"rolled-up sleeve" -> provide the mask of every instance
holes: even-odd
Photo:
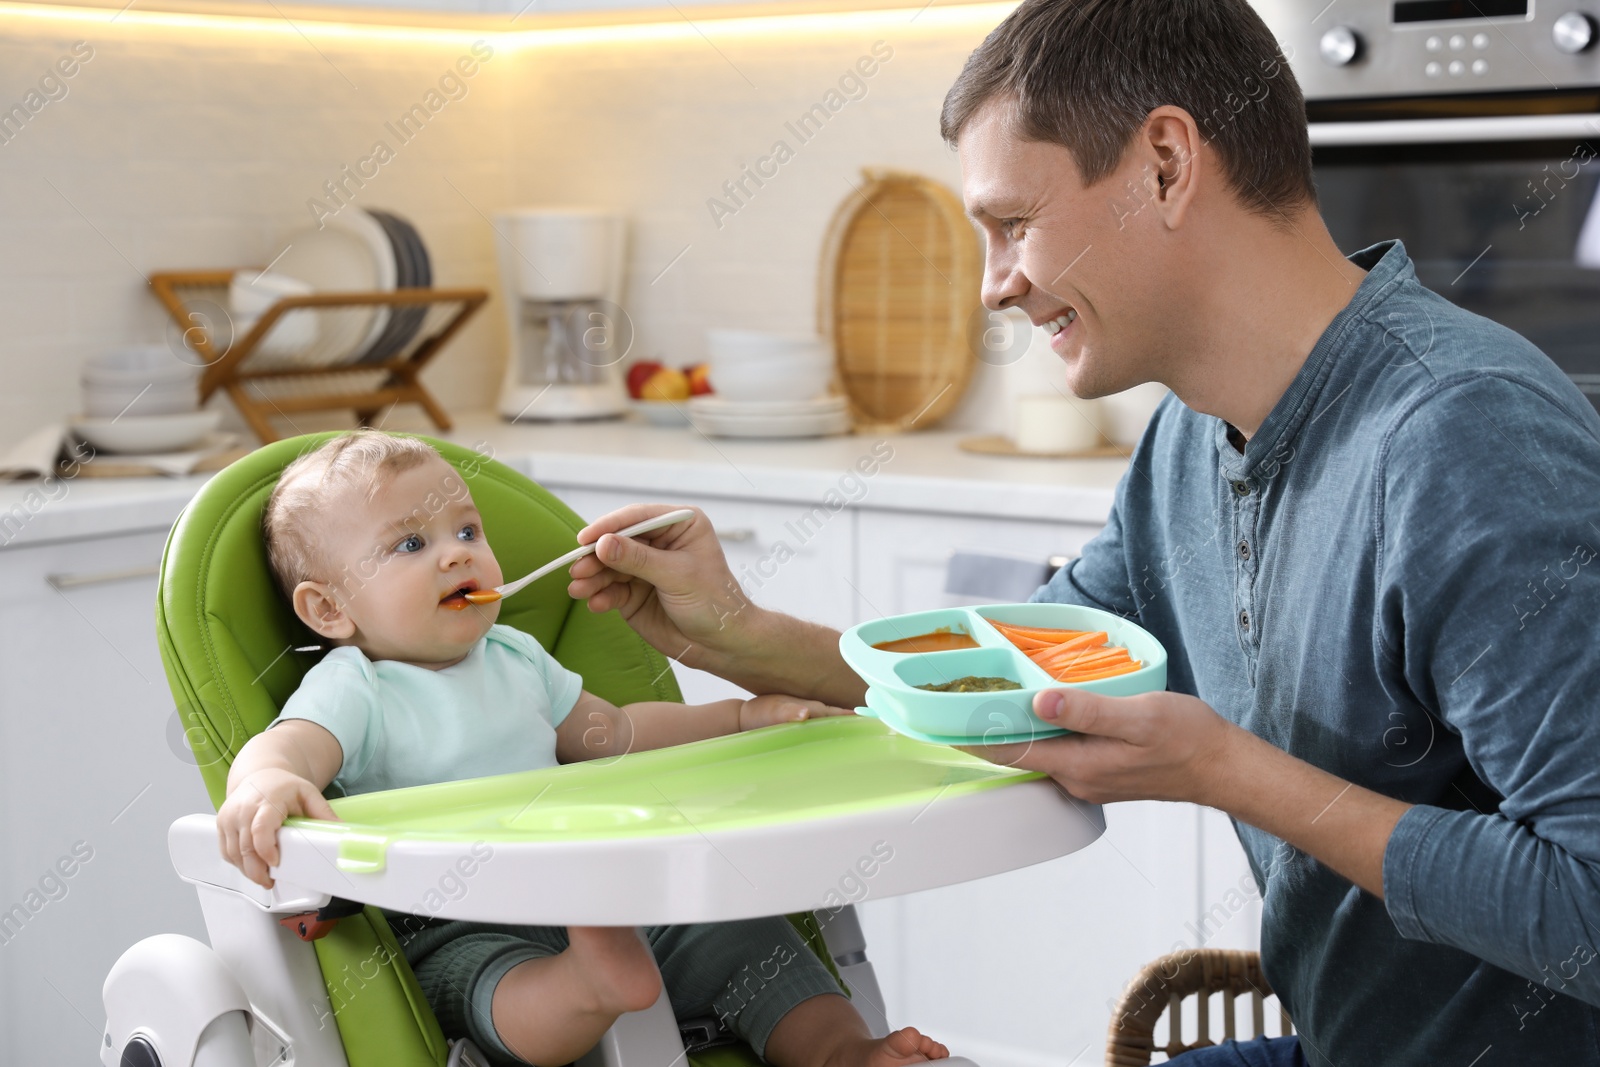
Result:
[[[1385,850],[1383,876],[1386,910],[1402,936],[1456,947],[1554,990],[1600,1006],[1600,964],[1595,959],[1600,927],[1600,654],[1595,647],[1600,604],[1600,451],[1593,419],[1534,388],[1485,373],[1440,384],[1395,430],[1381,465],[1377,653],[1396,665],[1407,689],[1460,739],[1471,770],[1501,799],[1497,806],[1451,785],[1449,795],[1411,808],[1398,823]]]

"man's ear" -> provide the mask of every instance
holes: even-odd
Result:
[[[323,637],[335,640],[347,639],[354,635],[355,625],[338,599],[332,586],[322,582],[304,581],[295,586],[291,599],[296,615],[312,630]]]
[[[1201,151],[1204,141],[1192,116],[1181,108],[1164,105],[1149,112],[1142,131],[1143,142],[1152,157],[1156,174],[1153,203],[1170,229],[1181,226],[1187,211],[1197,192],[1201,169]]]

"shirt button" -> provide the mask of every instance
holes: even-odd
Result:
[[[1238,552],[1241,559],[1246,560],[1250,559],[1250,546],[1247,540],[1241,540],[1238,544]]]
[[[1239,617],[1239,622],[1242,629],[1247,630],[1249,629],[1250,623],[1249,614],[1247,610],[1241,610]]]
[[[1252,487],[1249,482],[1241,480],[1232,483],[1232,487],[1236,494],[1240,496],[1246,496],[1251,493]]]

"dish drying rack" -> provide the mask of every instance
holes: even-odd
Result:
[[[400,403],[417,403],[441,432],[452,428],[450,416],[417,377],[425,366],[489,298],[483,288],[403,288],[390,291],[322,292],[281,298],[265,310],[240,337],[234,335],[227,294],[235,269],[153,272],[148,279],[155,296],[175,322],[184,343],[205,362],[199,388],[201,404],[218,391],[226,393],[263,445],[281,437],[270,420],[274,415],[289,419],[296,413],[349,410],[366,426],[385,408]],[[369,346],[373,316],[386,308],[389,316],[409,315],[422,318],[412,337],[396,350],[370,362],[361,352]],[[288,350],[262,344],[291,313],[316,316],[316,341]]]

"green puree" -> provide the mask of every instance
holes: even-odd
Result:
[[[943,683],[930,683],[916,686],[916,688],[929,691],[958,693],[1015,690],[1022,688],[1019,682],[1003,677],[967,676]]]

